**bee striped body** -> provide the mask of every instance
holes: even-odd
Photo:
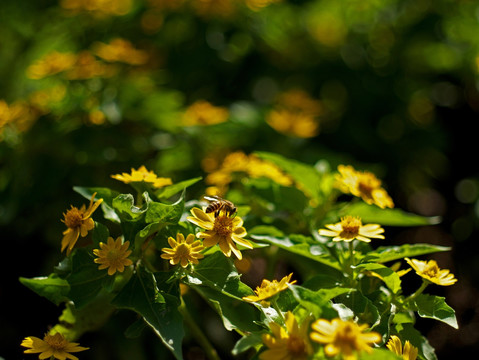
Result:
[[[210,203],[207,207],[205,211],[206,213],[210,213],[214,212],[214,216],[217,218],[222,210],[228,217],[230,217],[236,213],[236,207],[232,202],[215,195],[215,196],[211,197],[205,196],[204,198],[211,202]]]

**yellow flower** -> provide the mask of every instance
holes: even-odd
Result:
[[[261,304],[265,306],[269,306],[269,302],[264,301],[274,296],[287,289],[289,285],[296,283],[296,280],[290,282],[291,278],[293,274],[292,273],[287,276],[283,277],[279,282],[276,280],[270,281],[264,278],[261,285],[257,287],[255,291],[256,295],[251,295],[243,298],[243,300],[250,302],[261,302]]]
[[[283,1],[281,0],[245,0],[245,5],[246,3],[247,7],[254,11],[259,11],[263,8],[269,6],[269,5],[275,3]]]
[[[190,210],[193,216],[188,216],[186,220],[206,230],[196,234],[197,237],[203,239],[203,245],[206,247],[210,247],[218,244],[222,252],[228,257],[230,257],[232,252],[235,254],[238,259],[242,259],[242,255],[236,244],[252,249],[253,247],[251,243],[247,240],[243,239],[247,233],[244,227],[242,218],[238,217],[229,217],[222,211],[216,218],[213,213],[206,213],[202,210],[198,208],[193,208]]]
[[[384,239],[384,235],[380,235],[385,231],[377,224],[372,224],[362,225],[362,220],[358,217],[346,216],[342,218],[340,223],[324,225],[330,230],[324,229],[320,229],[319,234],[323,236],[333,237],[333,241],[344,241],[349,242],[355,239],[365,242],[370,242],[372,238]]]
[[[449,286],[454,284],[457,280],[451,272],[447,269],[440,269],[438,266],[436,261],[432,260],[426,261],[422,261],[414,259],[405,258],[406,262],[415,270],[417,274],[426,280],[435,284],[443,286]]]
[[[169,178],[158,177],[153,171],[148,171],[146,167],[142,165],[136,171],[133,167],[131,170],[131,174],[126,173],[111,175],[111,177],[117,180],[121,181],[126,184],[140,182],[144,182],[152,184],[153,187],[158,188],[163,187],[167,185],[171,185],[172,183],[171,179]]]
[[[307,317],[300,326],[298,324],[294,315],[289,310],[285,315],[285,321],[286,329],[273,321],[269,324],[272,334],[263,334],[262,337],[263,342],[269,349],[260,354],[259,358],[262,360],[275,360],[279,359],[284,360],[306,360],[308,355],[312,354],[312,348],[308,338],[308,330],[309,320]]]
[[[73,66],[76,60],[76,55],[72,53],[62,53],[54,51],[37,60],[28,67],[26,71],[28,77],[32,79],[41,79],[45,77],[59,73],[69,69]]]
[[[192,234],[187,235],[186,240],[183,234],[179,233],[178,232],[176,241],[173,237],[168,237],[168,242],[171,248],[162,248],[163,253],[160,257],[164,259],[169,259],[171,265],[176,265],[179,263],[184,269],[188,264],[190,262],[194,264],[199,264],[198,259],[202,259],[204,255],[200,253],[204,248],[199,240],[195,240],[195,236]]]
[[[68,228],[64,231],[61,246],[61,251],[67,250],[67,255],[70,254],[80,235],[83,237],[87,236],[88,231],[92,230],[94,226],[94,222],[91,216],[104,199],[100,199],[95,202],[93,201],[97,193],[93,193],[88,209],[84,205],[79,209],[73,206],[64,214],[64,220],[62,220]]]
[[[397,336],[393,335],[390,339],[386,345],[388,349],[405,360],[416,360],[418,352],[418,349],[410,344],[409,340],[406,340],[403,348],[401,341]]]
[[[338,168],[339,173],[336,177],[337,185],[340,190],[345,193],[349,193],[353,195],[361,198],[368,204],[374,204],[382,208],[394,208],[394,203],[387,193],[381,186],[381,181],[372,173],[365,171],[363,172],[357,171],[351,166],[339,165]]]
[[[317,119],[308,114],[300,112],[296,112],[286,109],[279,109],[277,110],[273,110],[267,115],[266,120],[269,125],[275,130],[284,134],[301,138],[310,138],[319,134],[319,123]]]
[[[96,55],[105,60],[109,62],[123,62],[132,65],[141,65],[145,64],[148,60],[148,54],[142,50],[138,50],[133,47],[132,43],[127,40],[120,38],[116,38],[111,40],[109,44],[98,42],[93,45],[93,51]]]
[[[376,332],[363,332],[368,326],[364,324],[359,325],[351,321],[345,321],[337,318],[330,321],[323,319],[316,320],[312,325],[313,332],[310,334],[311,340],[325,345],[324,351],[327,356],[332,357],[341,354],[343,360],[353,360],[357,359],[357,353],[363,351],[370,353],[372,350],[371,345],[377,342],[381,341],[381,335]]]
[[[132,261],[128,257],[132,251],[128,249],[130,244],[128,240],[122,244],[122,240],[119,236],[115,241],[112,237],[108,237],[107,244],[100,242],[100,249],[94,249],[93,252],[97,257],[94,261],[95,263],[100,264],[99,270],[108,269],[108,275],[113,275],[117,272],[123,272],[126,266],[132,265]]]
[[[183,116],[183,123],[188,126],[197,125],[211,125],[221,123],[227,121],[229,117],[229,113],[227,109],[223,107],[218,107],[213,105],[207,101],[203,100],[199,100],[194,103],[187,108]]]
[[[28,348],[24,353],[40,353],[39,359],[44,359],[53,358],[61,360],[69,359],[74,360],[78,360],[78,358],[70,353],[88,350],[89,348],[80,346],[76,343],[71,343],[65,339],[63,335],[59,333],[52,335],[46,334],[43,339],[31,336],[32,337],[27,337],[22,341],[21,346]]]

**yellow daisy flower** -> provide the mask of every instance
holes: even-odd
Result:
[[[291,278],[293,274],[292,273],[287,276],[283,277],[279,282],[276,280],[270,281],[264,278],[261,285],[257,287],[255,291],[256,295],[251,295],[243,298],[243,300],[250,302],[261,302],[265,306],[269,306],[269,303],[264,300],[271,298],[277,294],[287,289],[289,285],[296,283],[296,280],[290,282]]]
[[[396,335],[392,335],[386,346],[388,349],[405,360],[416,360],[418,352],[418,349],[410,344],[409,340],[406,340],[403,347],[400,339]]]
[[[188,126],[197,125],[211,125],[221,123],[227,121],[229,117],[229,113],[227,108],[222,107],[218,107],[213,105],[207,101],[203,100],[199,100],[194,103],[187,108],[183,116],[183,123]]]
[[[53,358],[61,360],[69,359],[76,360],[79,358],[69,353],[87,350],[90,348],[79,346],[79,343],[71,343],[65,339],[63,335],[59,333],[52,335],[46,334],[43,339],[31,336],[32,337],[27,337],[22,341],[21,346],[28,348],[24,353],[40,353],[39,359],[46,359]]]
[[[263,334],[262,337],[263,342],[268,349],[260,354],[259,358],[262,360],[275,360],[279,359],[284,360],[305,360],[312,354],[313,350],[308,338],[308,330],[309,320],[307,317],[300,326],[298,324],[296,318],[289,310],[285,315],[285,328],[274,322],[269,323],[272,334]]]
[[[417,274],[426,280],[432,283],[443,286],[449,286],[454,284],[457,280],[451,272],[447,269],[440,269],[437,264],[435,260],[424,261],[413,259],[405,258],[406,262],[415,270]]]
[[[99,270],[108,269],[108,275],[113,275],[117,272],[123,272],[126,266],[132,265],[132,261],[128,257],[132,251],[128,249],[130,244],[129,240],[122,244],[122,240],[119,236],[115,241],[112,237],[108,237],[107,244],[100,242],[100,249],[94,249],[93,252],[97,257],[93,262],[100,264]]]
[[[198,259],[202,259],[204,255],[200,253],[204,248],[200,241],[198,240],[195,241],[195,236],[192,234],[187,235],[186,240],[183,234],[179,233],[178,232],[176,241],[173,237],[168,237],[168,242],[171,248],[162,248],[163,254],[161,254],[161,258],[170,260],[170,265],[176,265],[179,263],[185,269],[188,263],[197,264],[199,263]]]
[[[94,222],[91,216],[104,199],[100,199],[95,202],[93,201],[97,193],[93,193],[88,209],[84,205],[79,209],[73,206],[63,214],[65,219],[61,221],[65,223],[68,229],[63,232],[63,236],[61,244],[61,251],[67,250],[67,255],[70,254],[80,235],[83,237],[87,236],[88,231],[92,230],[94,226]]]
[[[153,171],[149,171],[146,167],[142,165],[136,170],[133,168],[131,168],[131,174],[126,173],[111,175],[111,177],[117,180],[121,181],[126,184],[138,182],[143,182],[150,183],[153,187],[158,188],[164,187],[164,186],[173,184],[171,178],[158,177]]]
[[[384,235],[380,235],[385,231],[377,224],[371,224],[363,225],[360,217],[346,216],[342,218],[340,223],[325,225],[327,229],[320,229],[319,234],[323,236],[333,237],[333,241],[344,241],[349,242],[355,239],[365,242],[370,242],[371,238],[384,239]]]
[[[336,176],[337,186],[341,191],[348,194],[348,193],[361,198],[368,204],[374,204],[382,208],[394,208],[394,203],[387,193],[386,190],[381,187],[381,181],[372,173],[365,171],[357,171],[351,166],[339,165],[338,168],[339,174]]]
[[[329,358],[341,354],[343,360],[353,360],[357,359],[357,353],[363,351],[370,353],[372,349],[371,345],[377,342],[381,341],[381,335],[376,332],[362,332],[369,326],[365,324],[359,325],[351,321],[345,321],[337,318],[330,321],[323,319],[316,320],[312,325],[313,332],[310,334],[311,340],[325,345],[324,351]]]
[[[208,213],[198,208],[193,208],[190,210],[193,216],[188,216],[186,220],[206,230],[196,234],[197,237],[203,239],[203,246],[210,247],[218,244],[222,252],[228,257],[230,257],[232,252],[235,254],[238,259],[242,259],[242,255],[236,244],[252,249],[252,245],[248,240],[244,239],[247,233],[243,226],[243,219],[237,216],[233,217],[228,216],[222,211],[216,218],[214,213]]]

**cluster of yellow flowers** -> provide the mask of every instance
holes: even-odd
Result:
[[[212,186],[207,191],[208,195],[225,194],[228,185],[233,181],[234,173],[243,173],[252,178],[259,178],[263,177],[268,178],[281,185],[290,186],[293,184],[293,180],[287,175],[282,172],[277,166],[270,162],[261,159],[253,154],[248,155],[240,151],[229,153],[223,160],[219,168],[213,170],[215,159],[208,159],[204,163],[211,162],[213,166],[208,164],[209,173],[205,180],[206,184]]]
[[[269,125],[277,131],[292,136],[302,138],[308,138],[316,136],[319,132],[319,117],[323,111],[321,102],[310,97],[305,91],[298,89],[293,89],[279,95],[273,108],[267,115],[266,120]]]
[[[182,121],[185,126],[204,125],[211,125],[220,123],[228,121],[229,116],[229,112],[227,108],[215,106],[207,101],[203,100],[198,100],[189,106],[185,111],[183,115]]]
[[[99,42],[93,44],[92,51],[84,50],[76,54],[69,52],[62,52],[54,51],[33,62],[26,70],[27,76],[32,79],[40,79],[60,73],[64,73],[64,77],[69,80],[75,80],[88,79],[98,77],[110,77],[114,75],[118,72],[117,68],[111,64],[107,64],[97,59],[95,55],[109,63],[122,62],[131,65],[142,65],[146,63],[149,57],[146,51],[135,49],[129,41],[120,38],[116,38],[107,44]]]
[[[70,12],[74,15],[84,12],[90,13],[96,15],[100,17],[111,16],[120,16],[128,14],[131,10],[133,5],[133,0],[60,0],[60,6],[64,9]]]
[[[22,101],[17,101],[9,105],[5,100],[0,100],[0,142],[2,139],[2,134],[5,128],[8,126],[15,128],[15,130],[20,132],[25,131],[34,123],[38,116],[36,109],[32,107],[29,103]]]

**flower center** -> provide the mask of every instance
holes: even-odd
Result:
[[[233,218],[226,216],[221,215],[216,218],[215,218],[213,230],[219,235],[223,237],[229,237],[231,234],[233,230]]]
[[[293,354],[295,356],[300,356],[304,354],[305,352],[305,345],[303,340],[297,336],[291,335],[288,339],[287,346],[289,353]]]
[[[175,248],[176,254],[179,257],[184,258],[189,256],[190,254],[190,248],[188,245],[184,244],[180,244]]]
[[[123,254],[116,249],[110,249],[106,255],[106,259],[111,263],[109,264],[114,264],[118,263],[121,259]]]
[[[341,329],[340,328],[336,334],[336,336],[335,341],[343,351],[348,352],[355,348],[356,341],[357,337],[357,334],[354,328],[349,324],[345,324]]]
[[[64,216],[65,217],[64,221],[65,225],[69,228],[74,228],[78,227],[82,224],[83,218],[83,212],[77,208],[73,207],[69,210],[68,210]]]
[[[66,345],[66,340],[58,333],[54,335],[47,335],[44,337],[44,341],[50,346],[50,348],[57,350],[61,350],[65,349]]]
[[[343,234],[344,233],[350,236],[354,236],[358,235],[360,228],[362,224],[361,219],[358,217],[347,216],[341,219],[341,226],[343,230]]]
[[[380,186],[380,184],[377,178],[372,174],[368,173],[364,173],[359,177],[358,184],[358,188],[360,192],[367,196],[371,195],[372,191]]]
[[[426,266],[424,269],[423,274],[429,277],[434,278],[438,276],[439,270],[439,269],[436,262],[434,261],[430,261],[430,263],[426,265]]]

